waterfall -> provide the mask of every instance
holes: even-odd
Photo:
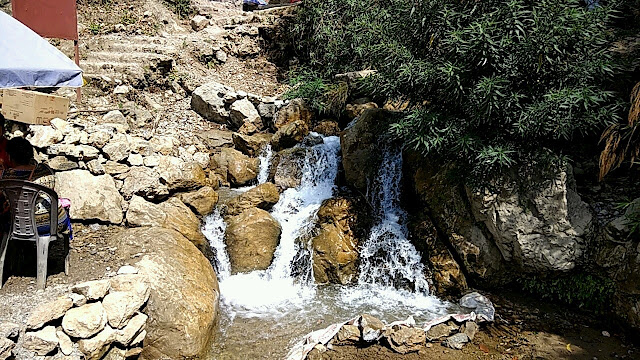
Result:
[[[221,215],[219,209],[216,208],[214,212],[205,218],[205,223],[202,229],[203,233],[208,240],[215,256],[215,261],[214,265],[217,274],[220,279],[228,278],[231,274],[229,257],[226,250],[226,246],[224,242],[224,237],[226,229],[226,224]]]
[[[424,273],[425,269],[421,261],[421,257],[413,245],[408,239],[408,232],[406,224],[407,213],[399,206],[402,172],[402,154],[400,149],[385,149],[382,163],[375,178],[368,189],[370,201],[375,210],[376,224],[372,227],[370,235],[362,246],[360,253],[360,267],[359,284],[378,285],[386,287],[392,287],[427,294],[429,289]]]
[[[261,152],[259,156],[260,165],[259,166],[259,172],[257,178],[258,184],[262,184],[266,182],[269,175],[269,171],[271,162],[273,157],[273,153],[271,145],[267,144],[265,148]]]

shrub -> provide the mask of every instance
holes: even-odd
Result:
[[[553,279],[546,279],[535,277],[520,280],[520,284],[523,290],[531,294],[538,296],[542,299],[557,301],[583,309],[601,313],[606,312],[610,307],[615,290],[613,280],[596,276],[577,273]]]
[[[388,99],[409,100],[413,105],[404,118],[392,126],[391,132],[403,140],[406,146],[428,155],[455,161],[466,175],[481,179],[532,164],[558,164],[562,150],[582,136],[595,133],[608,125],[619,121],[623,105],[616,93],[607,90],[607,79],[612,81],[622,69],[609,50],[612,34],[608,27],[615,13],[613,6],[602,6],[589,11],[581,0],[507,0],[463,1],[457,0],[382,1],[358,0],[305,0],[290,30],[293,42],[302,64],[314,70],[321,79],[330,79],[337,73],[366,69],[377,69],[376,75],[368,77],[363,85],[373,95]]]

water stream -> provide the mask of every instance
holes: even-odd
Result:
[[[340,162],[340,145],[338,137],[324,137],[322,143],[308,148],[302,164],[303,174],[299,187],[286,189],[270,213],[282,226],[281,238],[271,266],[266,270],[242,274],[231,274],[224,242],[225,224],[218,211],[207,217],[203,230],[216,254],[216,268],[220,282],[222,318],[219,337],[213,351],[212,359],[283,359],[294,343],[307,333],[350,318],[360,313],[369,313],[389,322],[412,316],[420,323],[447,312],[451,305],[429,295],[424,266],[420,263],[420,255],[407,239],[406,214],[399,205],[402,158],[399,151],[390,150],[386,152],[377,179],[369,186],[370,201],[375,210],[375,222],[370,235],[361,248],[360,274],[356,285],[349,286],[331,285],[318,285],[313,282],[311,255],[306,234],[313,227],[316,213],[323,201],[332,197],[336,189],[335,183]],[[269,165],[267,161],[265,166],[267,174]],[[263,158],[269,157],[267,150]],[[260,181],[266,181],[266,175]]]

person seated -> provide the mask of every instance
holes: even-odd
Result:
[[[41,164],[36,163],[34,156],[34,150],[32,145],[24,138],[16,137],[7,142],[6,150],[8,155],[8,161],[0,176],[1,179],[11,179],[26,180],[53,189],[53,174],[49,168]],[[51,200],[48,195],[41,193],[36,201],[35,215],[39,234],[48,234],[50,229],[49,217],[51,206]],[[58,232],[66,234],[72,239],[72,232],[70,220],[66,206],[62,206],[62,201],[58,201]]]

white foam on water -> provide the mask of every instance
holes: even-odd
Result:
[[[202,232],[208,240],[212,249],[215,253],[215,260],[216,272],[219,278],[221,279],[229,277],[231,273],[229,258],[226,249],[226,245],[224,242],[224,237],[226,229],[226,224],[221,215],[219,209],[216,208],[214,212],[205,218],[205,222],[202,228]]]
[[[262,150],[258,157],[259,161],[259,171],[257,177],[257,185],[267,182],[272,159],[273,157],[273,153],[271,145],[267,144]],[[245,192],[255,187],[255,185],[251,185],[233,189],[239,192]]]

